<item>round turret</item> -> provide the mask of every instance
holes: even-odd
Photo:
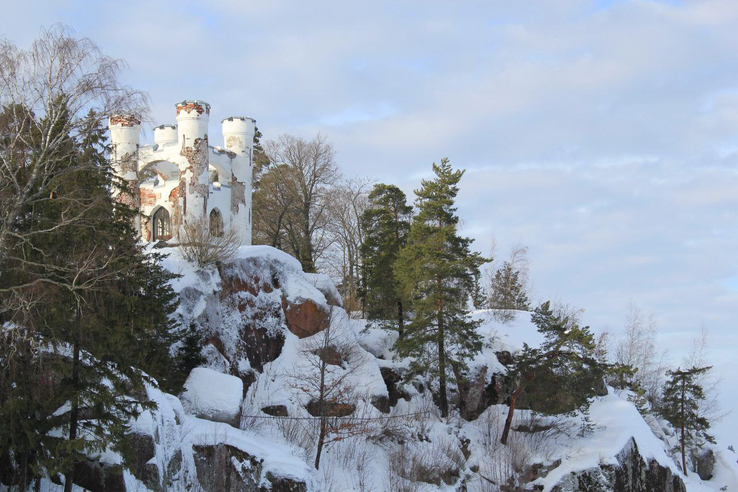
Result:
[[[118,146],[124,152],[132,152],[136,150],[139,143],[140,132],[141,130],[140,119],[133,115],[126,115],[118,114],[110,116],[109,124],[111,143]]]
[[[244,153],[248,152],[253,144],[253,140],[255,131],[255,119],[248,117],[242,117],[234,116],[222,120],[222,131],[224,139],[225,147],[229,150],[236,153]]]
[[[141,127],[139,118],[133,115],[119,114],[110,117],[109,124],[112,152],[112,160],[113,168],[117,175],[122,178],[128,180],[133,180],[137,179],[137,156]]]
[[[233,116],[222,120],[222,130],[226,149],[235,154],[231,163],[231,191],[232,195],[231,224],[237,228],[241,237],[242,244],[247,245],[251,244],[252,220],[251,216],[252,196],[252,152],[255,129],[255,119],[248,117]]]
[[[187,147],[194,147],[195,139],[204,139],[207,135],[210,109],[210,105],[206,102],[198,100],[186,100],[176,104],[177,118],[178,140],[180,145],[184,144]]]
[[[138,153],[141,128],[139,118],[134,115],[119,114],[110,116],[109,123],[111,146],[111,166],[114,173],[128,183],[131,194],[121,194],[116,190],[114,194],[118,200],[126,204],[135,210],[139,209]],[[137,214],[133,224],[137,231],[140,231],[140,218]]]
[[[162,146],[168,144],[177,143],[178,139],[177,127],[174,125],[161,125],[154,128],[153,132],[154,134],[154,141],[156,145]]]

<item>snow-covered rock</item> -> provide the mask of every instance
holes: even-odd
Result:
[[[239,426],[241,403],[243,396],[243,381],[236,377],[218,372],[208,368],[200,367],[192,370],[184,385],[184,389],[180,398],[185,411],[203,419],[231,424]]]

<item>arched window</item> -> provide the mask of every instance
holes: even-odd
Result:
[[[209,176],[209,179],[211,183],[213,183],[220,182],[219,175],[218,171],[214,169],[211,169]]]
[[[218,209],[213,209],[210,214],[209,219],[209,227],[210,235],[217,237],[223,237],[223,232],[224,226],[222,216]]]
[[[155,241],[171,239],[171,231],[170,214],[165,208],[161,207],[154,213],[153,220],[153,229],[152,240]]]

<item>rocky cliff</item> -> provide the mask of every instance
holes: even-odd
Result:
[[[604,387],[590,409],[591,428],[584,432],[585,416],[577,413],[555,418],[545,416],[545,408],[519,410],[509,446],[501,446],[498,441],[511,386],[506,372],[523,342],[534,345],[541,341],[528,313],[519,313],[512,323],[504,325],[493,320],[489,312],[475,312],[485,342],[483,352],[469,364],[469,371],[456,374],[457,384],[451,386],[451,400],[458,412],[449,419],[441,419],[435,401],[436,386],[423,378],[404,381],[408,360],[395,359],[392,349],[395,334],[349,318],[341,307],[340,296],[328,277],[303,273],[297,260],[270,247],[242,247],[236,260],[209,270],[196,270],[171,249],[164,266],[183,277],[172,282],[182,301],[176,315],[183,326],[192,326],[202,335],[205,364],[191,373],[181,395],[169,395],[149,386],[148,395],[159,408],[144,412],[131,428],[136,454],[135,463],[125,470],[114,453],[106,453],[80,465],[79,484],[91,490],[203,490],[207,491],[434,490],[494,491],[501,490],[672,492],[703,489],[683,477],[660,441],[630,402]],[[311,389],[317,360],[325,362],[329,375],[345,387],[328,410],[333,427],[318,471],[313,467],[318,409]],[[332,337],[328,345],[315,345],[328,331]]]

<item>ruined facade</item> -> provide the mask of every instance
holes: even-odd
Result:
[[[215,236],[230,228],[236,228],[244,245],[251,244],[251,221],[252,157],[255,120],[248,117],[232,117],[221,120],[225,148],[210,147],[208,138],[210,104],[197,100],[186,100],[176,104],[176,125],[162,125],[154,128],[154,146],[140,146],[140,119],[129,115],[112,116],[109,121],[111,140],[111,163],[115,174],[128,183],[133,196],[120,196],[121,200],[140,210],[135,225],[144,241],[179,240],[185,224],[201,223]]]

